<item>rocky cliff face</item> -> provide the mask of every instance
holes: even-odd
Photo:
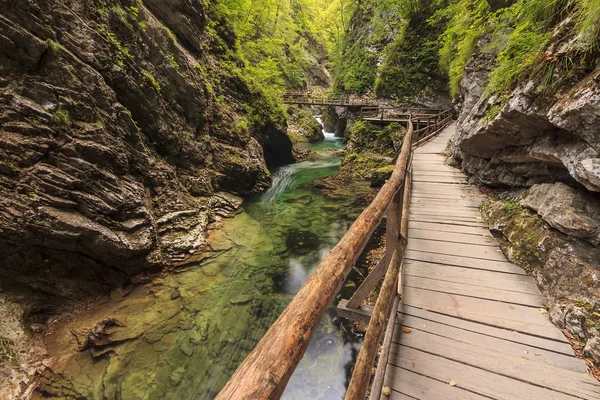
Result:
[[[0,252],[1,290],[33,293],[44,307],[63,297],[70,299],[93,295],[127,282],[138,273],[169,264],[202,247],[207,224],[217,216],[232,213],[240,203],[240,196],[261,191],[271,183],[267,167],[292,161],[291,142],[285,134],[285,115],[267,98],[240,75],[233,34],[225,21],[217,20],[207,3],[178,0],[105,0],[1,1],[0,16],[0,95]]]
[[[540,68],[555,68],[550,82],[534,77],[520,82],[504,101],[494,96],[486,96],[484,92],[494,56],[479,50],[467,66],[462,81],[462,110],[454,143],[454,155],[475,181],[511,193],[499,195],[509,206],[491,205],[486,212],[494,230],[506,241],[508,255],[535,275],[550,301],[550,316],[559,326],[565,327],[586,345],[586,355],[600,362],[600,325],[596,322],[600,306],[600,255],[599,251],[600,213],[600,69],[595,53],[579,53],[572,70],[567,70],[561,60],[572,57],[572,39],[568,33],[573,24],[567,19],[556,27]],[[478,49],[484,48],[489,38],[482,38]],[[518,212],[510,212],[511,204],[521,208]]]

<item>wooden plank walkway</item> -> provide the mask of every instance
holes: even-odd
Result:
[[[392,389],[390,397],[382,395],[381,400],[414,399],[600,399],[600,384],[588,374],[586,363],[575,358],[572,349],[562,334],[540,310],[545,301],[532,277],[526,275],[523,270],[507,261],[489,232],[478,211],[482,198],[475,188],[471,187],[462,173],[446,165],[442,154],[455,129],[452,124],[437,137],[414,152],[413,179],[408,249],[404,266],[403,299],[398,308],[393,341],[384,384]],[[455,380],[456,386],[448,385]]]

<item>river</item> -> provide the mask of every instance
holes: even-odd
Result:
[[[51,372],[46,373],[45,391],[57,397],[82,396],[92,399],[213,399],[237,366],[260,339],[322,259],[344,234],[363,208],[352,196],[329,198],[309,185],[314,180],[334,174],[340,166],[340,157],[325,152],[313,159],[282,167],[273,172],[273,185],[267,192],[244,202],[242,211],[211,235],[211,250],[204,259],[181,270],[172,271],[128,291],[120,290],[82,313],[67,324],[60,325],[46,338],[50,354],[55,358]],[[343,399],[350,371],[360,347],[361,337],[351,331],[349,322],[337,316],[335,308],[331,306],[289,383],[283,397],[288,400],[303,399]],[[74,333],[81,335],[108,316],[118,322],[109,336],[91,351],[74,352]],[[325,140],[306,146],[316,150],[342,149],[343,143],[331,133],[324,132]]]

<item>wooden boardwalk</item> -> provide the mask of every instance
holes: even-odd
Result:
[[[543,312],[544,298],[539,291],[534,280],[521,269],[507,261],[477,211],[483,197],[467,184],[465,175],[444,164],[443,152],[455,129],[454,123],[431,141],[415,151],[413,165],[413,186],[410,210],[409,238],[403,274],[403,298],[398,308],[396,323],[384,384],[392,389],[390,397],[382,395],[380,399],[538,399],[543,400],[600,399],[600,384],[588,374],[585,363],[575,358],[569,343]]]

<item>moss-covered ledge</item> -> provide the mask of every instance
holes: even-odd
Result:
[[[520,206],[518,202],[520,194],[508,195],[502,199],[489,199],[482,204],[481,209],[482,214],[489,224],[491,231],[499,241],[503,251],[509,260],[520,266],[529,274],[535,277],[539,287],[548,299],[548,312],[553,323],[565,330],[575,347],[580,349],[580,356],[593,359],[596,365],[600,365],[600,250],[581,239],[566,235],[551,227],[535,213]]]

